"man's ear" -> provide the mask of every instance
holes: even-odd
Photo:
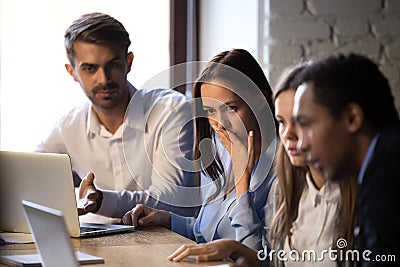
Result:
[[[364,123],[364,113],[361,107],[357,103],[353,102],[352,102],[348,104],[348,105],[345,112],[346,127],[350,133],[355,133],[361,129]]]
[[[127,60],[128,68],[127,72],[128,74],[131,70],[131,66],[134,58],[134,54],[131,52],[130,51],[127,55]]]
[[[78,82],[78,78],[77,80],[74,69],[71,64],[65,64],[65,67],[68,73],[73,77],[74,81]]]

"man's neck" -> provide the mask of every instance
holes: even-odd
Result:
[[[114,134],[122,124],[124,120],[125,113],[130,99],[128,93],[128,96],[124,98],[120,104],[114,108],[110,109],[98,108],[100,107],[92,106],[92,107],[99,121],[110,133]]]

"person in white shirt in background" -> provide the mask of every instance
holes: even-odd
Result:
[[[152,207],[165,209],[184,215],[194,215],[195,208],[185,204],[185,197],[195,198],[191,189],[189,194],[184,190],[196,187],[196,180],[190,165],[193,154],[193,114],[191,106],[183,94],[173,90],[160,89],[148,90],[138,90],[127,81],[127,75],[130,71],[134,55],[127,50],[131,42],[128,33],[120,22],[108,15],[100,13],[90,13],[82,16],[71,24],[65,34],[65,45],[69,64],[65,65],[67,71],[81,87],[89,100],[84,104],[75,108],[59,120],[50,134],[37,148],[38,152],[66,153],[70,156],[74,173],[80,178],[85,177],[80,184],[78,208],[79,215],[94,213],[113,218],[120,218],[137,204],[141,203]]]
[[[275,266],[338,266],[339,261],[331,260],[332,256],[328,253],[329,249],[336,250],[341,249],[345,250],[354,248],[354,236],[357,181],[355,176],[354,179],[342,180],[338,182],[328,181],[311,164],[306,166],[306,154],[297,147],[298,139],[297,127],[292,115],[295,94],[297,86],[295,77],[304,69],[307,64],[303,64],[292,68],[283,73],[274,93],[275,105],[275,116],[279,124],[279,131],[281,139],[281,145],[277,153],[276,168],[278,178],[272,188],[267,207],[267,213],[272,211],[272,214],[267,215],[266,223],[269,234],[269,242],[273,251],[271,256],[273,260],[270,265]],[[315,251],[310,260],[307,253],[306,258],[302,259],[303,251]],[[344,239],[348,243],[345,248],[341,243]]]

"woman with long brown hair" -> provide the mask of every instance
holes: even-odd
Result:
[[[197,164],[198,176],[202,178],[203,184],[209,190],[203,190],[205,197],[201,204],[201,208],[197,217],[185,217],[164,211],[152,209],[143,205],[139,205],[124,216],[124,223],[140,227],[148,225],[161,225],[200,243],[204,243],[219,239],[228,238],[243,244],[256,251],[262,248],[262,242],[264,221],[264,210],[270,186],[275,177],[275,173],[272,168],[277,145],[276,122],[273,115],[272,90],[260,66],[254,58],[248,51],[241,49],[234,49],[217,54],[208,62],[194,83],[193,92],[196,130],[194,159]]]
[[[275,180],[270,192],[266,209],[266,230],[265,239],[270,247],[256,253],[247,247],[233,240],[217,240],[205,244],[183,247],[171,256],[181,259],[190,255],[197,255],[199,260],[221,259],[225,257],[231,257],[241,266],[260,266],[263,260],[270,261],[270,266],[336,266],[345,264],[346,258],[337,253],[337,260],[332,260],[330,255],[322,251],[342,249],[354,249],[354,238],[355,214],[357,183],[356,178],[337,182],[328,182],[315,168],[307,165],[306,155],[297,149],[298,136],[296,126],[292,118],[292,113],[295,93],[297,88],[296,77],[306,66],[301,65],[284,72],[275,92],[275,116],[279,126],[279,135],[281,140],[276,159],[276,171],[278,179]],[[315,258],[307,258],[308,254],[304,254],[303,251],[315,251]],[[302,255],[306,255],[303,260]]]
[[[356,178],[337,182],[328,181],[323,176],[313,165],[307,165],[306,154],[297,148],[298,138],[298,131],[292,117],[294,98],[297,86],[295,77],[306,67],[305,63],[290,70],[288,74],[284,73],[276,89],[274,97],[275,103],[275,116],[279,125],[279,132],[281,143],[277,153],[276,164],[277,179],[271,192],[270,198],[275,208],[268,209],[275,212],[269,230],[269,240],[271,247],[275,254],[271,256],[274,265],[281,266],[294,266],[301,261],[308,260],[307,266],[319,265],[317,266],[337,266],[340,259],[339,254],[336,261],[328,254],[329,250],[350,249],[354,248],[354,234],[357,182]],[[284,262],[278,258],[276,251],[285,251],[282,255],[286,255]],[[312,251],[311,258],[302,259],[304,251]]]

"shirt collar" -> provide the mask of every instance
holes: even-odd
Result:
[[[268,176],[270,172],[273,167],[274,160],[279,142],[279,138],[275,137],[271,142],[267,148],[260,156],[259,160],[256,162],[252,172],[252,177],[250,181],[249,191],[255,191],[264,181]]]
[[[307,184],[308,190],[308,196],[307,196],[313,205],[315,207],[321,203],[321,201],[325,200],[325,202],[333,203],[339,201],[340,197],[340,190],[339,186],[337,182],[326,181],[326,183],[318,190],[315,186],[312,180],[311,176],[309,172],[307,172],[306,177]]]
[[[151,98],[147,97],[151,94],[146,94],[146,90],[138,90],[131,85],[132,89],[131,99],[126,112],[125,117],[125,121],[124,119],[125,126],[142,132],[146,132],[147,126],[148,118],[154,106],[157,102],[158,98],[156,99]]]
[[[376,144],[379,138],[380,134],[378,132],[373,138],[371,142],[367,151],[367,153],[360,170],[358,177],[358,183],[361,184],[363,180],[365,172],[372,158],[374,150],[375,150]]]
[[[92,107],[92,103],[90,102],[89,104],[87,122],[87,134],[90,135],[90,134],[95,135],[99,135],[101,130],[100,123],[97,116],[93,110]]]
[[[91,102],[89,102],[88,112],[87,121],[87,135],[93,134],[96,135],[100,135],[102,130],[102,128],[97,116],[93,110],[92,107],[93,106]],[[130,82],[127,82],[127,84],[131,100],[137,90]],[[126,117],[124,120],[124,124],[126,119]]]

